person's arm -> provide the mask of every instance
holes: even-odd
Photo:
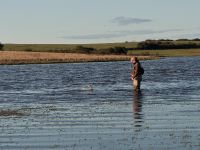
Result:
[[[134,74],[134,67],[131,72],[131,79],[134,80],[133,76]]]
[[[139,63],[135,64],[134,69],[134,71],[132,75],[132,81],[137,75],[138,77],[139,71],[139,64],[137,64]]]

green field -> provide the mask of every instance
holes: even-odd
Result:
[[[163,50],[165,49],[155,50],[156,49],[148,50],[140,50],[136,49],[138,45],[139,42],[123,42],[119,43],[110,43],[90,44],[4,44],[4,46],[3,50],[6,51],[19,51],[38,52],[53,52],[76,53],[80,53],[82,52],[78,52],[77,48],[78,46],[82,46],[88,48],[92,48],[96,50],[92,54],[98,54],[103,48],[106,52],[108,48],[123,47],[127,49],[127,54],[130,55],[135,55],[154,56],[166,57],[177,56],[200,56],[200,48],[182,49],[171,49]],[[176,45],[186,44],[191,43],[196,44],[200,46],[200,41],[158,41],[161,43],[168,44],[172,43]],[[115,53],[111,53],[109,54],[113,54]]]
[[[28,51],[45,52],[66,52],[72,50],[76,50],[77,46],[80,46],[92,48],[99,50],[100,49],[104,49],[116,47],[124,47],[128,49],[135,48],[137,46],[137,42],[126,42],[122,43],[109,43],[91,44],[5,44],[4,46],[4,50],[9,51]]]

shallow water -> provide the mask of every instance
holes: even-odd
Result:
[[[78,63],[72,64],[48,64],[38,65],[0,66],[0,110],[18,110],[24,113],[24,116],[0,116],[0,149],[75,149],[86,150],[90,149],[97,150],[107,150],[156,149],[177,149],[181,150],[196,149],[200,149],[200,57],[183,57],[181,58],[169,58],[157,60],[145,61],[141,62],[145,70],[145,74],[143,78],[141,93],[134,93],[130,76],[131,66],[129,62]]]

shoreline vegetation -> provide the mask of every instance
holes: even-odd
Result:
[[[140,60],[153,59],[157,59],[163,57],[169,57],[192,56],[200,56],[200,39],[195,39],[191,40],[185,39],[174,40],[164,39],[159,40],[148,40],[140,42],[127,42],[129,41],[118,43],[110,43],[88,44],[0,44],[0,64],[9,64],[7,65],[16,64],[29,64],[64,63],[92,62],[118,61],[125,61],[130,60],[131,55],[137,56]]]
[[[72,63],[91,62],[99,62],[118,61],[125,61],[130,60],[131,56],[127,55],[103,55],[91,54],[87,54],[67,53],[62,53],[38,52],[33,52],[15,51],[1,51],[0,54],[0,65],[6,65],[25,64],[38,64],[57,63]],[[141,60],[157,59],[159,57],[151,56],[139,56],[137,57]]]

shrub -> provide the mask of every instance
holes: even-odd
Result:
[[[101,54],[115,54],[119,55],[123,54],[127,54],[128,50],[127,48],[123,47],[115,47],[113,48],[100,49],[93,52],[96,52],[94,53]]]
[[[75,52],[78,53],[84,53],[88,54],[93,52],[95,49],[93,48],[85,47],[81,46],[77,46]]]
[[[114,50],[114,54],[127,54],[127,50],[128,51],[125,47],[115,47]]]
[[[178,39],[175,41],[189,41],[189,39]]]
[[[174,40],[168,39],[160,39],[157,41],[172,41]]]
[[[33,51],[32,48],[25,48],[24,51],[31,52]]]
[[[179,43],[175,44],[174,42],[166,41],[160,41],[152,40],[149,40],[145,41],[138,43],[138,45],[136,49],[146,50],[150,50],[165,49],[183,49],[196,48],[200,48],[200,45],[197,44],[193,42],[182,43],[180,44],[181,43],[177,44]]]
[[[1,43],[0,44],[0,50],[3,50],[4,45]]]
[[[194,41],[200,41],[200,39],[199,38],[195,38],[195,39],[192,40]]]

